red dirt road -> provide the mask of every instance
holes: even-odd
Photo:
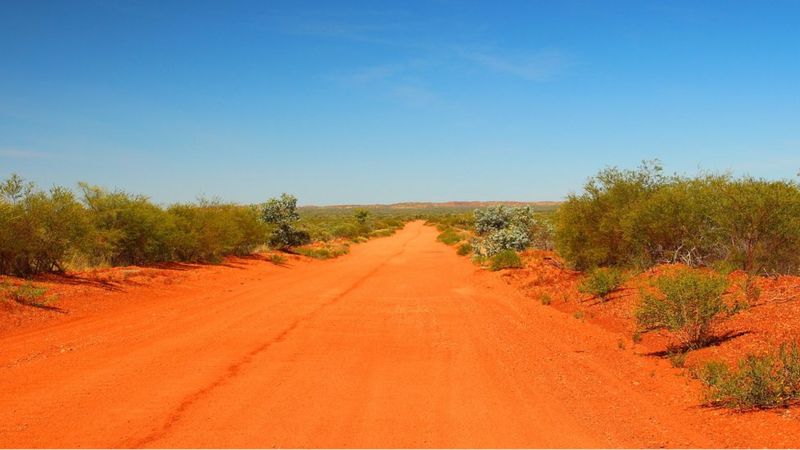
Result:
[[[331,261],[300,262],[286,269],[259,262],[259,268],[229,269],[230,283],[215,283],[196,288],[174,285],[161,295],[92,316],[56,323],[0,338],[0,446],[9,447],[515,447],[800,446],[800,419],[785,413],[738,414],[699,407],[697,385],[658,360],[619,347],[620,336],[531,301],[506,284],[499,274],[482,271],[436,239],[436,230],[416,222],[393,236],[354,246],[351,254]]]

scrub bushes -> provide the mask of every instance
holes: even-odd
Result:
[[[228,204],[215,201],[201,201],[195,204],[179,204],[164,208],[153,203],[146,197],[119,191],[110,191],[83,183],[79,184],[79,196],[65,188],[55,187],[46,192],[38,190],[33,184],[24,182],[20,177],[13,175],[0,184],[0,273],[19,276],[31,276],[38,273],[62,271],[77,262],[84,266],[115,265],[140,265],[174,261],[187,262],[217,262],[227,255],[245,255],[266,242],[270,235],[269,226],[263,221],[259,207]],[[276,226],[279,231],[286,229]]]
[[[800,399],[800,349],[796,343],[784,344],[776,351],[760,355],[750,354],[740,360],[736,370],[731,370],[725,363],[712,361],[707,363],[694,373],[704,383],[707,403],[738,409],[766,408],[787,406]]]
[[[272,225],[274,227],[269,240],[270,246],[281,249],[287,249],[291,247],[307,244],[311,241],[311,237],[307,231],[296,229],[295,224],[300,218],[296,210],[297,199],[293,196],[283,193],[280,198],[274,198],[267,201],[263,206],[262,217],[265,223]]]
[[[411,218],[403,214],[391,213],[386,213],[379,210],[332,208],[331,209],[307,207],[299,209],[298,213],[300,218],[296,224],[297,229],[304,231],[309,234],[311,241],[318,241],[325,242],[334,239],[343,239],[355,242],[370,238],[390,236],[404,225]]]
[[[55,187],[48,192],[37,191],[33,185],[14,175],[0,184],[0,273],[22,276],[27,276],[42,272],[63,270],[67,261],[76,250],[82,247],[90,226],[82,206],[76,199],[73,193],[63,188]]]
[[[634,170],[604,169],[587,182],[583,193],[570,195],[556,213],[555,226],[556,249],[573,267],[582,270],[600,266],[647,267],[660,263],[681,262],[691,266],[708,266],[724,263],[753,274],[800,273],[800,185],[791,181],[770,181],[747,177],[735,179],[728,175],[705,175],[693,178],[678,176],[665,176],[657,162],[649,162]]]
[[[451,228],[446,228],[443,232],[438,235],[437,239],[442,242],[448,245],[453,245],[461,241],[464,237],[462,234]]]
[[[490,269],[493,271],[510,268],[522,268],[522,263],[520,257],[514,250],[503,250],[493,255],[490,259]]]
[[[547,227],[544,223],[535,217],[533,209],[529,207],[511,207],[500,205],[481,209],[476,209],[474,213],[475,232],[478,237],[473,243],[473,249],[479,256],[490,257],[506,250],[521,251],[532,246],[535,241],[540,240],[548,234]]]
[[[641,304],[636,312],[637,321],[641,330],[666,329],[676,337],[682,350],[698,348],[708,343],[712,337],[713,327],[723,313],[727,313],[728,309],[722,297],[727,287],[727,279],[719,275],[691,269],[682,269],[673,274],[663,275],[652,282],[656,292],[643,291]]]
[[[612,268],[598,268],[591,271],[586,278],[582,281],[578,287],[579,292],[590,294],[604,300],[606,300],[610,294],[619,288],[624,281],[624,277],[619,270]]]

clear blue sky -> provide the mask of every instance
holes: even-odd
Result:
[[[192,200],[203,194],[237,202],[256,202],[284,191],[296,194],[304,204],[463,200],[556,200],[581,187],[586,178],[608,164],[631,168],[643,159],[660,158],[669,171],[726,170],[771,178],[795,178],[800,166],[800,1],[772,1],[554,1],[286,2],[64,1],[0,1],[0,177],[16,172],[46,187],[54,183],[71,186],[80,180],[148,195],[160,202]]]

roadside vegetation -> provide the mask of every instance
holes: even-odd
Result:
[[[297,199],[287,193],[258,205],[239,205],[210,200],[164,206],[153,203],[147,197],[79,183],[77,191],[57,186],[44,191],[14,175],[0,184],[0,274],[28,277],[43,273],[102,266],[144,265],[171,262],[218,262],[228,255],[245,255],[269,249],[268,261],[282,266],[290,253],[323,260],[349,253],[352,244],[393,234],[410,220],[424,219],[439,230],[438,240],[490,270],[519,269],[506,278],[518,277],[525,290],[544,305],[562,307],[571,303],[574,317],[591,321],[603,307],[632,334],[636,345],[647,339],[657,341],[675,368],[688,366],[705,388],[707,404],[742,409],[784,406],[800,401],[800,364],[797,344],[792,341],[778,348],[759,346],[761,353],[737,354],[738,363],[695,360],[699,350],[746,333],[721,326],[766,304],[761,288],[783,275],[800,275],[800,185],[793,181],[775,181],[706,173],[696,177],[665,175],[658,162],[645,162],[637,170],[605,169],[587,181],[582,193],[570,195],[558,209],[500,205],[476,209],[463,207],[421,208],[413,204],[395,208],[381,206],[297,207]],[[20,304],[43,307],[55,300],[42,287],[16,282],[0,286],[3,298]],[[790,288],[769,295],[775,309],[795,309],[800,296]],[[788,318],[780,327],[796,331],[799,313],[773,315]]]
[[[494,271],[524,267],[519,252],[532,248],[552,248],[552,227],[547,212],[538,211],[530,206],[518,206],[496,205],[483,208],[474,209],[472,213],[448,214],[428,218],[428,223],[436,225],[440,233],[437,239],[445,244],[457,246],[457,254],[461,256],[472,256],[474,261]]]
[[[642,300],[635,317],[641,330],[646,331],[657,329],[666,329],[674,336],[678,344],[677,350],[685,351],[699,348],[708,344],[713,338],[714,326],[722,315],[731,312],[722,297],[728,286],[726,278],[711,272],[686,268],[656,278],[652,283],[652,289],[641,294]]]
[[[740,409],[785,407],[800,400],[800,348],[796,342],[782,344],[776,351],[759,354],[749,354],[738,362],[736,369],[731,369],[726,363],[718,361],[710,361],[695,371],[695,375],[699,378],[706,388],[705,393],[708,404]]]
[[[683,263],[689,266],[727,267],[755,274],[797,274],[800,269],[800,186],[794,181],[770,181],[748,177],[734,178],[729,175],[707,174],[692,178],[678,175],[667,176],[657,162],[645,162],[637,170],[604,169],[587,182],[583,193],[570,195],[557,211],[555,223],[555,241],[558,252],[574,269],[585,270],[600,266],[631,267],[642,269],[661,263]]]
[[[250,253],[266,239],[268,228],[260,218],[258,208],[204,200],[194,204],[180,204],[164,207],[154,204],[145,197],[120,191],[109,191],[82,183],[78,195],[64,187],[54,187],[47,191],[40,190],[15,175],[0,184],[0,273],[21,276],[28,276],[45,272],[62,272],[68,267],[139,265],[174,261],[189,262],[216,262],[226,255],[242,255]]]
[[[80,183],[76,192],[60,186],[44,191],[15,175],[0,183],[0,274],[28,277],[42,273],[109,266],[144,265],[172,262],[217,263],[228,255],[245,256],[267,246],[276,250],[307,255],[316,258],[331,258],[347,253],[349,243],[392,234],[410,218],[405,215],[374,214],[365,208],[342,213],[322,209],[306,214],[299,208],[295,197],[285,194],[259,205],[240,205],[211,200],[162,206],[154,203],[144,196]]]
[[[345,240],[353,242],[362,242],[367,239],[390,236],[403,227],[407,221],[420,218],[417,214],[385,208],[377,207],[352,208],[347,207],[299,207],[298,211],[300,218],[297,223],[298,227],[308,232],[311,242],[329,242]]]
[[[522,268],[522,262],[520,257],[516,251],[509,249],[503,250],[496,253],[490,258],[490,269],[493,271],[512,268]]]
[[[57,300],[57,295],[48,295],[47,289],[43,287],[34,285],[31,281],[16,285],[5,281],[0,284],[0,298],[4,298],[23,305],[44,308]]]
[[[588,294],[598,298],[604,301],[608,300],[610,294],[618,290],[624,281],[624,275],[619,269],[613,268],[596,268],[589,272],[587,276],[581,283],[578,288],[580,292]]]

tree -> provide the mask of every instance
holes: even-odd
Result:
[[[269,199],[263,206],[262,211],[262,218],[264,222],[274,227],[270,237],[270,245],[276,248],[283,249],[287,249],[293,246],[302,245],[310,242],[310,237],[308,233],[304,231],[295,229],[294,225],[300,218],[296,210],[297,198],[291,195],[284,193],[278,198]]]
[[[361,208],[355,210],[354,215],[355,217],[357,222],[362,226],[366,225],[366,222],[369,215],[369,211],[365,209]]]

